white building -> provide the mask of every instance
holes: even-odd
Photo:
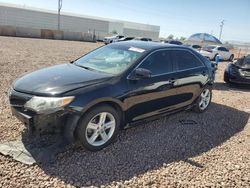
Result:
[[[160,26],[151,25],[139,23],[118,20],[96,17],[81,15],[66,13],[61,12],[60,21],[60,28],[66,35],[70,35],[70,32],[89,33],[95,33],[97,39],[102,40],[106,36],[115,31],[119,34],[127,36],[136,37],[149,37],[156,41],[159,37]],[[8,26],[17,28],[17,32],[22,33],[26,32],[30,32],[31,36],[39,37],[39,33],[42,29],[53,30],[57,30],[58,24],[58,16],[56,11],[43,10],[24,6],[13,5],[2,3],[0,3],[0,26]]]

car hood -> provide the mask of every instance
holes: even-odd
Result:
[[[93,71],[84,69],[73,64],[63,64],[41,69],[23,76],[15,81],[12,87],[17,91],[23,92],[36,95],[57,95],[62,94],[69,91],[94,84],[100,83],[107,80],[111,78],[111,75]]]

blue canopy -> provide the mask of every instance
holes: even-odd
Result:
[[[187,39],[191,41],[203,42],[207,42],[219,44],[222,44],[222,42],[218,39],[212,35],[205,33],[197,33],[192,35]]]

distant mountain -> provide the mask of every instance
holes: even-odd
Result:
[[[250,47],[250,42],[246,42],[234,40],[230,40],[226,41],[223,43],[227,42],[234,45],[249,45]]]

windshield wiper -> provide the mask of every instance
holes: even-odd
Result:
[[[101,72],[97,70],[83,65],[74,64],[82,68],[92,71]]]

